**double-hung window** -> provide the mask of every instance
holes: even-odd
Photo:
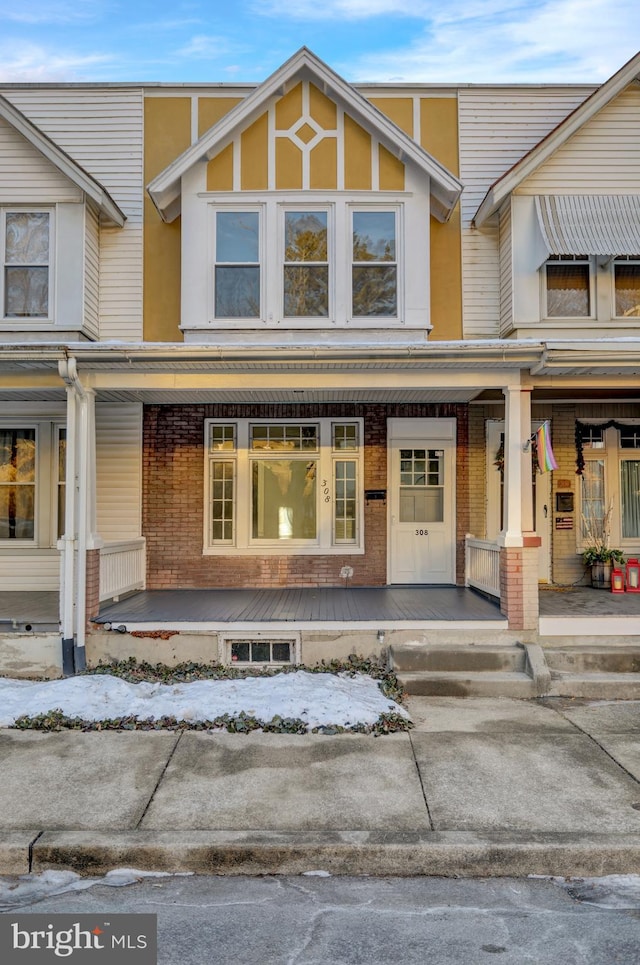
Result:
[[[65,530],[65,503],[66,429],[62,424],[43,419],[37,419],[28,424],[13,422],[0,425],[0,548],[6,549],[21,545],[52,547]]]
[[[232,318],[258,318],[261,314],[261,253],[260,212],[256,210],[217,210],[215,214],[215,237],[214,242],[215,254],[214,277],[214,316],[219,319]]]
[[[640,317],[640,254],[616,259],[613,266],[614,278],[615,317],[622,318],[635,318]]]
[[[396,211],[392,210],[352,210],[352,313],[354,317],[373,317],[377,316],[396,317],[398,308],[398,284]]]
[[[330,312],[329,287],[329,259],[328,210],[285,210],[284,215],[284,244],[283,311],[284,317],[327,317]]]
[[[231,547],[247,552],[256,551],[287,553],[336,552],[347,545],[357,552],[362,550],[361,436],[362,428],[359,420],[336,421],[321,418],[312,420],[207,420],[206,428],[207,490],[205,552],[225,552]]]
[[[550,257],[545,266],[546,272],[546,318],[587,318],[591,316],[591,284],[590,259],[585,255],[561,255]]]
[[[1,236],[3,268],[2,279],[2,311],[4,319],[47,319],[51,314],[51,286],[50,282],[51,260],[51,214],[47,211],[7,209],[2,210],[2,232]]]

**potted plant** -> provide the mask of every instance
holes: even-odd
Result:
[[[614,565],[620,565],[624,563],[624,554],[622,550],[610,547],[610,521],[611,507],[609,507],[603,518],[594,520],[583,517],[583,530],[586,544],[582,554],[582,559],[585,565],[590,568],[591,576],[591,585],[596,588],[609,589],[611,585],[611,571]]]

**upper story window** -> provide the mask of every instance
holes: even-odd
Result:
[[[550,257],[546,264],[546,318],[587,318],[591,316],[591,284],[590,259],[585,255],[562,255]]]
[[[269,323],[281,320],[295,320],[302,324],[329,320],[333,322],[396,319],[401,316],[403,299],[402,280],[401,205],[356,205],[344,198],[328,204],[295,204],[272,199],[256,206],[212,205],[213,293],[210,316],[212,320],[259,319]]]
[[[396,212],[392,210],[367,211],[353,210],[352,215],[352,239],[353,255],[352,278],[352,311],[354,317],[386,316],[397,317],[398,286],[396,229]]]
[[[215,238],[214,297],[216,318],[234,318],[238,317],[257,318],[261,313],[261,267],[260,216],[258,211],[228,210],[217,210],[215,217]]]
[[[640,254],[616,259],[613,266],[614,276],[614,289],[615,307],[614,312],[616,317],[640,317]]]
[[[3,213],[1,238],[3,267],[2,283],[3,287],[2,300],[3,318],[44,319],[50,316],[51,223],[50,212],[5,209]]]
[[[284,211],[284,317],[327,317],[329,313],[329,263],[328,212],[320,210],[314,211]]]

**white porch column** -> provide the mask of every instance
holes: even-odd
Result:
[[[63,662],[63,670],[65,674],[73,673],[74,662],[75,618],[75,595],[74,591],[75,577],[76,537],[77,435],[77,397],[75,388],[67,383],[66,389],[67,401],[65,471],[65,530],[59,544],[62,552],[62,563],[61,567],[62,581],[61,617]]]
[[[531,420],[531,388],[521,388],[520,425],[520,435],[522,440],[521,455],[522,468],[521,475],[522,515],[522,529],[524,534],[533,534],[534,528],[532,470],[532,452],[531,437],[532,433]]]
[[[503,511],[503,528],[497,540],[500,546],[523,546],[523,506],[522,495],[523,473],[523,443],[528,436],[522,438],[523,412],[522,388],[518,385],[502,388],[505,399],[504,466]]]

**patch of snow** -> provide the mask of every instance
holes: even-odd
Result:
[[[168,717],[189,721],[211,720],[225,714],[235,716],[243,712],[266,722],[276,716],[303,719],[308,727],[373,725],[383,713],[391,712],[408,717],[406,709],[384,696],[374,678],[364,675],[296,672],[269,677],[251,677],[228,680],[199,680],[186,683],[168,684],[142,682],[133,684],[114,676],[104,674],[84,675],[58,680],[39,682],[0,678],[0,726],[10,726],[22,715],[35,716],[59,709],[68,717],[93,721],[132,716],[142,721]]]
[[[550,879],[561,885],[572,898],[583,903],[593,905],[607,909],[640,909],[640,875],[613,875],[590,878],[570,878],[554,877]]]
[[[66,893],[85,890],[95,885],[103,885],[121,887],[137,883],[148,877],[160,878],[192,875],[190,872],[173,875],[167,872],[146,871],[127,868],[110,870],[104,877],[83,877],[72,871],[47,870],[39,874],[14,877],[8,876],[0,877],[0,913]]]
[[[300,873],[304,876],[310,876],[321,877],[326,878],[331,877],[331,873],[330,873],[325,870],[312,870]]]

